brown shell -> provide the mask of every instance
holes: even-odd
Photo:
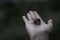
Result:
[[[34,22],[34,24],[38,25],[42,24],[41,23],[40,19],[35,19]]]

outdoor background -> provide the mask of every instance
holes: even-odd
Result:
[[[58,0],[0,0],[0,40],[30,40],[27,32],[25,27],[24,22],[22,18],[23,15],[27,15],[25,14],[31,10],[34,10],[38,12],[38,13],[46,23],[47,23],[47,22],[50,18],[54,20],[53,21],[54,24],[52,32],[50,34],[50,40],[60,40],[60,1]]]

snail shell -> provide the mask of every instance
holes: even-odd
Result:
[[[38,25],[42,24],[41,23],[40,19],[35,19],[34,22],[34,24]]]

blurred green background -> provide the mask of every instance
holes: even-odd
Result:
[[[48,23],[46,22],[50,19],[53,19],[53,22],[54,24],[52,32],[50,34],[50,40],[60,40],[60,4],[59,0],[8,0],[10,1],[6,0],[1,0],[0,3],[0,40],[30,40],[27,32],[25,27],[24,22],[22,18],[23,15],[27,15],[25,14],[31,10],[39,12],[38,13],[46,23]]]

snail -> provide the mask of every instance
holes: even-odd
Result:
[[[40,19],[36,19],[33,21],[35,25],[40,25],[41,23]]]

